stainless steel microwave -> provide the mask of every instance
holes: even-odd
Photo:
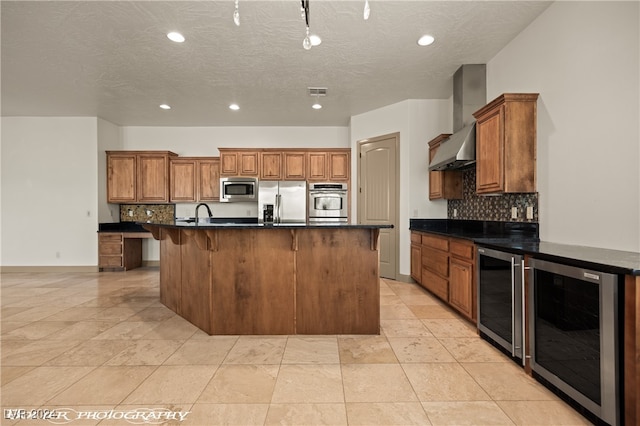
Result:
[[[223,178],[220,178],[220,202],[258,202],[258,182],[257,178],[247,177],[227,177]]]

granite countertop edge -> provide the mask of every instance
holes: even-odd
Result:
[[[337,223],[284,223],[272,224],[250,223],[201,223],[197,224],[193,223],[148,223],[148,225],[158,226],[168,228],[191,229],[198,229],[202,230],[213,229],[374,229],[393,228],[393,225],[359,224]]]

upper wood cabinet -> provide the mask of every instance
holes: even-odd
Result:
[[[260,153],[260,171],[259,178],[262,180],[282,180],[283,175],[282,170],[283,167],[282,154],[280,151],[264,151]]]
[[[307,153],[307,176],[309,180],[313,180],[326,181],[328,178],[328,170],[327,153],[323,151],[311,151]]]
[[[462,171],[429,171],[429,200],[442,199],[462,199],[463,189]],[[429,162],[430,164],[442,142],[449,138],[452,134],[441,134],[429,142]]]
[[[255,176],[262,180],[298,180],[321,181],[350,181],[350,149],[332,149],[328,150],[316,148],[310,149],[284,149],[272,148],[244,150],[240,149],[219,148],[220,154],[220,176]]]
[[[344,150],[327,152],[329,170],[328,177],[329,181],[344,181],[349,180],[350,174],[350,150],[346,149]]]
[[[283,176],[284,180],[307,180],[307,153],[303,151],[283,151]]]
[[[107,151],[107,201],[113,203],[129,203],[133,202],[148,203],[162,203],[169,202],[169,159],[178,155],[168,151]]]
[[[350,149],[336,149],[332,150],[309,150],[307,153],[307,179],[315,181],[348,181],[350,178]]]
[[[253,149],[235,149],[219,148],[220,156],[220,176],[253,176],[258,177],[260,170],[259,159],[260,161],[260,151]]]
[[[480,194],[495,193],[523,193],[536,191],[536,142],[537,120],[537,102],[538,94],[514,94],[508,93],[500,96],[473,114],[477,121],[476,128],[476,192]]]
[[[217,157],[179,157],[171,159],[170,166],[170,200],[173,202],[186,202],[215,201],[219,200],[220,159]]]

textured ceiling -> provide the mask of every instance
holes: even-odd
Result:
[[[305,30],[298,0],[239,1],[241,25],[237,28],[232,21],[234,1],[150,1],[128,2],[106,1],[1,1],[1,42],[2,116],[97,116],[119,125],[179,126],[262,125],[291,126],[345,126],[350,117],[407,99],[446,99],[452,95],[452,75],[461,64],[486,63],[547,7],[551,2],[531,1],[370,1],[371,18],[363,21],[364,1],[336,1],[316,0],[310,1],[310,31],[322,37],[322,44],[307,51],[302,47]],[[328,87],[328,96],[321,98],[322,110],[312,110],[313,99],[306,93],[309,86]],[[415,40],[425,32],[436,37],[434,45],[419,48]],[[174,30],[182,32],[187,40],[180,45],[169,41],[165,33]],[[168,112],[157,107],[162,102],[173,106]],[[229,103],[239,103],[240,111],[228,110]]]

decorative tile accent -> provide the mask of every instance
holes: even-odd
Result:
[[[453,209],[457,209],[457,215],[454,219],[469,220],[484,220],[508,222],[538,222],[538,193],[519,193],[495,195],[477,195],[475,191],[476,179],[476,168],[471,168],[463,171],[463,199],[459,200],[448,200],[447,207],[447,217],[454,220]],[[533,220],[526,219],[526,208],[530,206],[533,207]],[[514,219],[511,216],[511,207],[517,207],[518,211],[518,217]]]
[[[166,223],[174,223],[175,219],[175,204],[150,204],[134,205],[120,204],[120,222],[143,222]]]

